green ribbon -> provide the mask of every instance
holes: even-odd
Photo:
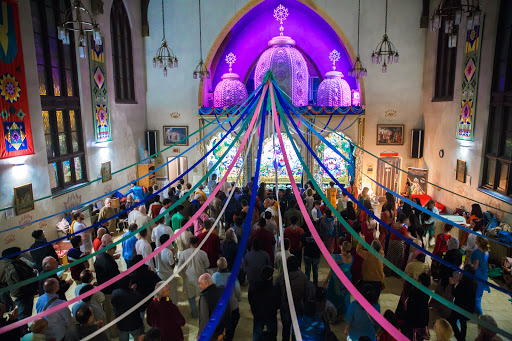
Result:
[[[297,148],[287,125],[287,119],[282,107],[278,101],[275,102],[278,107],[278,112],[283,121],[283,125],[290,140],[293,148],[301,163],[308,177],[310,177],[311,181],[321,198],[335,216],[356,240],[360,243],[370,252],[392,270],[414,286],[426,294],[440,302],[444,305],[453,310],[483,326],[488,329],[492,330],[512,340],[512,334],[511,334],[480,319],[475,315],[468,312],[462,309],[453,303],[449,301],[420,284],[414,279],[398,268],[379,253],[374,250],[348,223],[344,220],[336,209],[325,196],[322,190],[315,180]]]
[[[254,107],[251,114],[249,114],[236,137],[230,145],[215,164],[190,190],[174,204],[163,212],[140,228],[117,241],[104,247],[96,252],[86,256],[66,265],[42,274],[38,276],[22,281],[10,286],[0,289],[0,293],[3,293],[13,289],[21,287],[48,277],[88,260],[95,256],[107,251],[107,250],[112,248],[135,235],[163,217],[179,205],[194,192],[200,185],[202,183],[210,177],[222,160],[235,145],[235,144],[243,134],[242,133],[250,122],[250,119],[254,113],[255,107]],[[248,106],[240,113],[242,113],[250,106]]]

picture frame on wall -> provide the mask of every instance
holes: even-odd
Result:
[[[457,160],[456,176],[456,180],[461,182],[464,183],[466,182],[466,172],[467,170],[466,166],[466,162],[461,160]]]
[[[189,142],[188,139],[180,143],[177,143],[187,136],[188,136],[188,126],[164,126],[163,129],[164,146],[168,146],[176,144],[176,146],[188,146]]]
[[[109,181],[112,179],[111,172],[111,162],[109,161],[101,164],[101,171],[102,183],[104,183]]]
[[[407,175],[407,179],[408,179],[411,185],[410,189],[412,195],[422,195],[427,194],[428,174],[428,169],[416,168],[412,167],[408,167]]]
[[[393,125],[389,124],[378,124],[377,127],[377,145],[404,145],[404,125],[402,124]]]
[[[30,211],[34,209],[34,201],[32,183],[23,185],[14,188],[15,210],[17,216],[25,213]]]

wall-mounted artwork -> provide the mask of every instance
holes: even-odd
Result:
[[[20,215],[30,211],[34,209],[33,195],[32,184],[28,184],[17,187],[14,188],[14,195],[15,203],[16,215]]]
[[[169,146],[175,144],[178,146],[188,146],[188,139],[181,141],[183,139],[188,135],[188,126],[163,126],[164,146]]]
[[[456,176],[456,180],[465,183],[466,181],[466,162],[461,160],[457,160]]]
[[[418,195],[427,194],[428,169],[422,169],[418,168],[408,167],[408,171],[407,178],[411,185],[411,191],[412,195]]]
[[[377,145],[404,145],[404,125],[377,125]]]
[[[111,162],[109,161],[101,164],[101,171],[102,183],[104,183],[109,181],[112,179],[111,172]]]

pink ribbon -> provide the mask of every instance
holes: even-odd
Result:
[[[205,210],[226,181],[229,174],[239,157],[250,135],[248,132],[244,137],[240,147],[223,177],[219,183],[201,207],[184,226],[180,229],[167,241],[142,260],[118,275],[104,283],[95,287],[87,292],[63,303],[32,316],[0,328],[0,334],[4,333],[49,315],[69,306],[113,284],[129,274],[153,258],[176,239],[182,233],[193,224],[193,221]],[[251,131],[259,115],[254,114],[249,125],[247,132]],[[263,100],[262,96],[254,113],[259,113]],[[267,88],[268,84],[264,86]]]
[[[277,115],[277,109],[276,111],[273,85],[271,85],[270,93],[275,127],[286,167],[289,179],[291,183],[293,191],[302,214],[314,239],[319,247],[322,253],[332,269],[347,289],[354,297],[359,304],[392,336],[399,341],[408,341],[408,339],[395,327],[388,321],[369,303],[344,274],[331,256],[318,234],[313,224],[305,206],[299,194],[299,191],[292,175],[292,171],[288,160]]]

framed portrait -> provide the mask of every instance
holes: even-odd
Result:
[[[456,180],[465,183],[466,181],[466,162],[461,160],[457,160],[456,176]]]
[[[102,183],[104,183],[109,181],[112,179],[111,172],[111,162],[109,161],[101,164],[101,171]]]
[[[411,185],[411,195],[418,195],[427,194],[428,169],[424,169],[418,168],[408,167],[407,178]]]
[[[34,209],[33,194],[32,183],[28,184],[17,187],[14,188],[14,192],[15,206],[16,215],[20,215],[30,211]]]
[[[167,146],[173,145],[180,141],[188,135],[188,126],[164,126],[163,131],[164,145]],[[188,146],[188,138],[180,143],[176,144],[176,146]]]
[[[377,125],[377,145],[404,145],[404,125]]]

